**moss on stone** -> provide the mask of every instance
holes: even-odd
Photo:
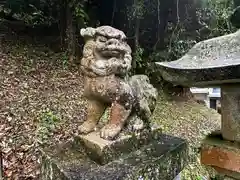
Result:
[[[184,180],[193,179],[199,179],[199,177],[203,176],[207,177],[208,173],[205,168],[201,165],[199,157],[199,148],[202,141],[206,135],[213,131],[220,129],[221,120],[219,114],[214,110],[210,109],[203,105],[198,103],[192,99],[187,99],[171,97],[161,91],[159,93],[159,97],[157,105],[153,116],[152,121],[158,124],[162,127],[164,133],[186,139],[189,144],[189,154],[191,158],[191,163],[190,161],[189,166],[184,169],[181,175]]]

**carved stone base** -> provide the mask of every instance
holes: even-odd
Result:
[[[218,177],[222,177],[218,179],[223,179],[227,177],[236,179],[240,179],[240,144],[238,143],[234,143],[223,139],[219,130],[219,132],[215,132],[207,137],[204,141],[202,145],[201,152],[201,160],[202,164],[207,166],[207,167],[212,169]]]
[[[138,133],[128,134],[126,134],[122,133],[117,140],[113,141],[105,140],[101,138],[99,132],[93,132],[87,135],[83,135],[75,139],[78,141],[84,146],[89,157],[93,160],[102,165],[106,164],[111,161],[122,156],[130,153],[141,148],[141,147],[150,143],[159,138],[162,132],[161,133],[162,130],[158,128],[154,128],[151,132],[145,130]]]
[[[57,180],[106,180],[125,180],[142,179],[165,180],[171,180],[180,173],[183,167],[187,165],[188,159],[187,145],[186,141],[175,137],[165,135],[161,134],[157,140],[153,140],[147,145],[143,146],[139,149],[123,155],[112,161],[104,165],[101,165],[91,159],[80,141],[70,142],[60,146],[50,148],[43,150],[41,173],[41,180],[48,180],[52,179]],[[105,145],[101,146],[97,143],[99,147],[105,147]],[[100,148],[101,152],[105,148]]]

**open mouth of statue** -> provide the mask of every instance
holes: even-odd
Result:
[[[108,49],[104,49],[106,50],[102,50],[101,53],[103,56],[108,56],[106,57],[114,56],[115,57],[120,56],[121,52],[119,50],[115,49],[110,49],[112,50]]]

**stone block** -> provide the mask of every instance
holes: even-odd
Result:
[[[212,133],[214,134],[210,135],[203,141],[201,149],[201,160],[202,164],[210,167],[214,169],[220,174],[228,176],[236,179],[240,179],[240,144],[235,142],[231,142],[223,139],[222,135],[219,133]]]
[[[154,130],[153,128],[151,132],[147,131],[149,130],[144,130],[138,133],[128,134],[124,133],[120,134],[119,138],[113,141],[109,140],[102,139],[100,136],[99,131],[93,132],[89,134],[78,136],[80,137],[75,139],[79,140],[81,144],[83,144],[89,157],[93,160],[102,165],[106,164],[111,161],[125,154],[128,154],[136,150],[145,145],[149,144],[151,141],[156,140],[160,137],[162,131],[161,129],[156,127]]]
[[[147,145],[143,146],[139,149],[119,157],[119,158],[104,165],[99,164],[91,159],[90,159],[86,150],[79,141],[69,142],[60,146],[51,147],[42,151],[43,155],[42,156],[41,179],[44,180],[49,180],[51,179],[58,180],[125,180],[141,179],[164,180],[173,180],[187,164],[188,160],[188,150],[186,141],[178,138],[162,134],[157,140],[153,141]]]
[[[222,124],[222,134],[224,139],[232,141],[236,141],[240,142],[240,111],[239,113],[240,105],[240,84],[231,84],[226,85],[222,85],[221,88],[221,104]]]

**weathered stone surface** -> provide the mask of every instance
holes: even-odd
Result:
[[[216,134],[208,136],[204,141],[202,145],[201,152],[201,161],[204,165],[209,166],[215,169],[218,173],[229,176],[235,178],[240,177],[240,144],[236,143],[233,143],[229,141],[223,140],[221,134]]]
[[[73,143],[67,144],[61,147],[53,147],[43,151],[42,170],[41,168],[42,180],[48,180],[52,179],[57,180],[114,180],[118,179],[121,180],[145,179],[162,180],[171,180],[175,178],[186,164],[188,160],[187,150],[187,146],[185,141],[181,139],[165,135],[161,135],[161,137],[158,141],[154,141],[150,144],[126,156],[119,157],[119,159],[102,166],[91,160],[87,155],[83,147],[78,144]]]
[[[234,85],[226,84],[228,85],[221,86],[221,99],[222,127],[222,135],[224,139],[232,141],[240,142],[240,111],[239,113],[240,105],[240,84],[236,84]]]
[[[233,83],[240,82],[240,73],[239,75],[240,67],[240,29],[236,32],[228,35],[218,37],[200,42],[195,45],[188,53],[178,60],[169,62],[162,62],[157,63],[158,66],[164,79],[177,85],[183,85],[193,87],[200,86],[218,86],[225,83]]]
[[[135,76],[129,79],[128,79],[127,74],[131,67],[131,63],[132,59],[131,54],[131,48],[127,43],[125,34],[119,30],[109,26],[102,26],[97,28],[91,28],[81,29],[81,34],[84,38],[86,42],[83,52],[83,57],[81,61],[81,68],[85,76],[84,91],[84,95],[87,99],[88,108],[87,113],[87,119],[79,128],[80,133],[87,134],[93,131],[96,127],[99,120],[107,107],[111,106],[111,111],[109,121],[100,131],[101,138],[113,140],[119,135],[125,124],[131,120],[128,119],[135,119],[142,120],[148,127],[149,123],[149,119],[155,106],[155,102],[157,97],[157,91],[149,82],[148,76],[143,75]]]
[[[152,113],[154,110],[156,105],[156,101],[158,92],[157,91],[150,83],[150,81],[148,77],[144,75],[134,75],[129,79],[129,83],[132,88],[133,86],[134,93],[136,97],[138,104],[134,110],[137,115],[144,121],[148,121],[151,117]]]
[[[139,149],[143,146],[148,144],[152,141],[156,141],[160,136],[162,132],[160,128],[156,128],[151,131],[140,131],[139,133],[123,134],[122,133],[118,139],[113,141],[109,140],[102,139],[99,135],[99,132],[94,132],[90,133],[87,135],[83,135],[78,138],[77,139],[82,143],[85,148],[87,153],[91,159],[99,163],[100,164],[106,164],[111,161],[120,157],[120,156],[128,154]]]

